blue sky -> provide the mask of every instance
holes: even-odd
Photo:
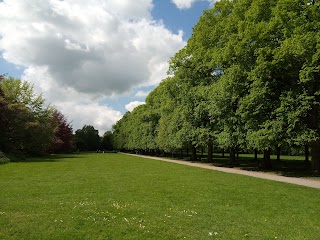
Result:
[[[193,27],[198,21],[204,10],[210,7],[209,3],[205,1],[196,2],[190,9],[179,9],[169,0],[154,0],[154,8],[152,12],[153,17],[158,20],[163,20],[165,25],[172,31],[175,33],[182,29],[185,32],[183,37],[185,41],[191,36]]]
[[[185,45],[192,33],[192,29],[202,14],[203,10],[210,8],[213,1],[189,0],[139,0],[133,1],[129,0],[107,1],[102,6],[100,1],[94,1],[89,5],[85,0],[41,1],[30,0],[26,3],[21,2],[8,4],[9,0],[0,2],[0,50],[1,54],[0,63],[0,74],[4,74],[29,81],[34,84],[35,91],[43,94],[46,99],[60,110],[72,122],[75,129],[79,128],[86,124],[94,125],[99,130],[100,134],[109,129],[125,112],[142,103],[148,92],[155,88],[160,81],[166,77],[167,62],[174,54]],[[36,11],[34,6],[43,11]]]
[[[152,13],[153,18],[159,21],[163,21],[166,27],[176,34],[181,30],[184,32],[183,36],[183,40],[186,41],[190,38],[192,34],[192,30],[193,26],[197,23],[202,14],[204,10],[210,7],[209,3],[205,1],[197,2],[189,9],[179,9],[169,0],[154,0],[154,7]],[[114,100],[110,99],[105,102],[111,105],[123,113],[127,112],[125,106],[128,102],[135,101],[144,101],[146,97],[140,97],[133,96],[129,97],[122,97]],[[154,86],[144,88],[144,91],[148,92],[153,90]]]

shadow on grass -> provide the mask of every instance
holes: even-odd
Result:
[[[290,177],[302,177],[315,178],[320,180],[320,173],[314,172],[311,169],[311,163],[309,162],[306,163],[304,160],[298,159],[297,160],[290,158],[286,159],[286,155],[282,157],[284,158],[280,160],[272,159],[272,169],[268,169],[263,168],[262,158],[258,158],[258,160],[255,160],[253,155],[240,155],[239,160],[238,159],[232,167],[229,161],[229,156],[222,157],[222,154],[213,154],[213,162],[208,164],[210,164],[217,167],[238,168],[242,170],[250,171],[265,172],[274,173],[278,175]],[[206,162],[206,158],[202,158],[203,161],[197,161],[200,162]],[[189,157],[183,159],[189,161],[191,161]]]
[[[241,156],[236,162],[234,166],[231,166],[227,157],[223,158],[220,156],[216,156],[212,165],[219,167],[233,167],[248,171],[265,172],[274,173],[282,176],[291,177],[309,177],[320,178],[320,174],[311,170],[311,166],[310,162],[306,162],[303,160],[289,160],[285,159],[281,160],[272,159],[272,169],[265,169],[263,166],[262,159],[255,160],[253,157],[245,156]]]
[[[80,158],[85,157],[80,155],[82,154],[50,154],[52,155],[48,155],[39,157],[31,157],[19,156],[15,156],[11,158],[11,162],[20,163],[35,163],[52,162],[61,162],[65,160],[66,159]]]

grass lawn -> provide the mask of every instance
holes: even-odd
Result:
[[[298,239],[313,240],[320,239],[320,191],[316,189],[202,169],[118,154],[100,154],[57,155],[44,158],[30,159],[26,162],[15,162],[0,166],[0,239],[112,239],[116,240],[131,239],[150,239],[159,240],[190,239],[194,240],[205,239],[253,239],[257,240],[270,239]]]

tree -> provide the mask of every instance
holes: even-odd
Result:
[[[114,148],[117,150],[123,150],[127,148],[127,140],[129,136],[127,125],[128,119],[130,118],[131,112],[126,112],[123,117],[119,120],[117,122],[112,128],[113,134],[113,140]]]
[[[245,31],[246,33],[243,42],[253,43],[252,48],[255,58],[252,67],[248,73],[249,87],[248,95],[241,101],[240,114],[246,122],[248,144],[264,150],[270,153],[271,146],[298,145],[303,146],[309,143],[311,148],[313,170],[319,170],[320,166],[319,115],[319,82],[319,24],[320,16],[318,6],[310,1],[303,1],[297,0],[293,1],[281,0],[271,2],[260,0],[255,5],[260,4],[260,9],[253,5],[250,9],[253,14],[250,16],[265,16],[260,22],[252,21],[252,17],[246,21],[251,23]],[[266,5],[269,10],[265,13]]]
[[[187,142],[185,132],[186,132],[182,124],[184,123],[182,118],[181,105],[181,92],[179,83],[177,82],[178,78],[168,78],[163,80],[160,84],[155,90],[150,93],[146,100],[146,104],[151,104],[153,108],[157,115],[157,129],[156,127],[157,134],[155,135],[158,148],[162,149],[168,152],[172,152],[176,149],[182,149],[186,146]]]
[[[27,82],[23,82],[13,78],[9,77],[1,80],[2,97],[1,98],[5,105],[1,111],[5,119],[6,127],[2,133],[3,138],[2,145],[3,151],[12,153],[17,152],[29,154],[43,154],[52,142],[54,133],[54,129],[51,123],[53,110],[55,110],[50,106],[45,106],[45,101],[43,97],[34,93],[32,85]]]
[[[236,150],[240,148],[264,151],[264,168],[272,168],[270,157],[271,148],[302,146],[311,146],[312,169],[320,171],[320,55],[320,4],[315,1],[304,0],[221,0],[215,4],[214,9],[206,10],[195,27],[186,47],[181,50],[171,59],[169,71],[173,76],[163,81],[151,94],[146,105],[127,115],[124,121],[119,121],[116,135],[126,137],[125,147],[134,147],[137,142],[140,147],[147,147],[146,143],[141,144],[144,138],[156,139],[156,145],[161,148],[171,150],[190,144],[194,147],[203,146],[208,142],[208,149],[213,142],[224,148],[230,148],[230,163],[234,163]],[[153,134],[149,135],[145,124],[153,113],[157,114],[152,129]]]
[[[6,112],[7,104],[5,100],[5,97],[3,92],[1,88],[1,81],[3,81],[5,77],[3,76],[5,75],[0,75],[0,132],[3,134],[0,134],[0,151],[4,149],[4,145],[6,140],[5,136],[7,135],[3,133],[7,132],[6,131],[8,122],[7,121],[5,113]]]
[[[113,143],[113,135],[111,131],[108,131],[104,133],[101,139],[100,149],[110,151],[114,150]]]
[[[72,151],[72,144],[73,132],[71,124],[69,123],[68,122],[66,118],[62,113],[57,110],[56,109],[53,113],[52,123],[55,128],[54,135],[54,140],[52,144],[49,148],[49,151],[55,153],[67,153]]]
[[[94,151],[98,149],[99,149],[100,142],[100,138],[98,132],[93,126],[89,125],[83,125],[85,126],[81,129],[76,130],[74,137],[74,141],[77,149],[78,149],[81,151]]]
[[[230,157],[231,164],[234,164],[236,149],[244,143],[243,129],[240,124],[241,118],[237,115],[238,103],[245,90],[246,75],[236,61],[236,53],[234,46],[238,39],[237,34],[238,16],[242,11],[236,11],[233,14],[234,4],[228,1],[223,1],[216,4],[214,9],[205,11],[200,20],[195,27],[187,46],[172,59],[170,66],[172,73],[181,80],[181,84],[186,88],[184,105],[188,108],[185,118],[190,124],[190,138],[195,146],[208,145],[209,158],[211,162],[212,145],[214,141],[224,148],[230,148],[231,152]]]

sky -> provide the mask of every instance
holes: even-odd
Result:
[[[127,111],[131,111],[137,106],[144,103],[146,97],[161,81],[167,77],[168,62],[175,53],[185,46],[192,33],[192,28],[198,21],[204,10],[213,7],[216,0],[67,0],[0,0],[0,74],[4,74],[30,82],[34,85],[34,91],[38,94],[43,94],[45,100],[63,113],[72,124],[74,130],[81,128],[85,125],[92,125],[99,130],[100,135],[111,128],[123,115]]]

